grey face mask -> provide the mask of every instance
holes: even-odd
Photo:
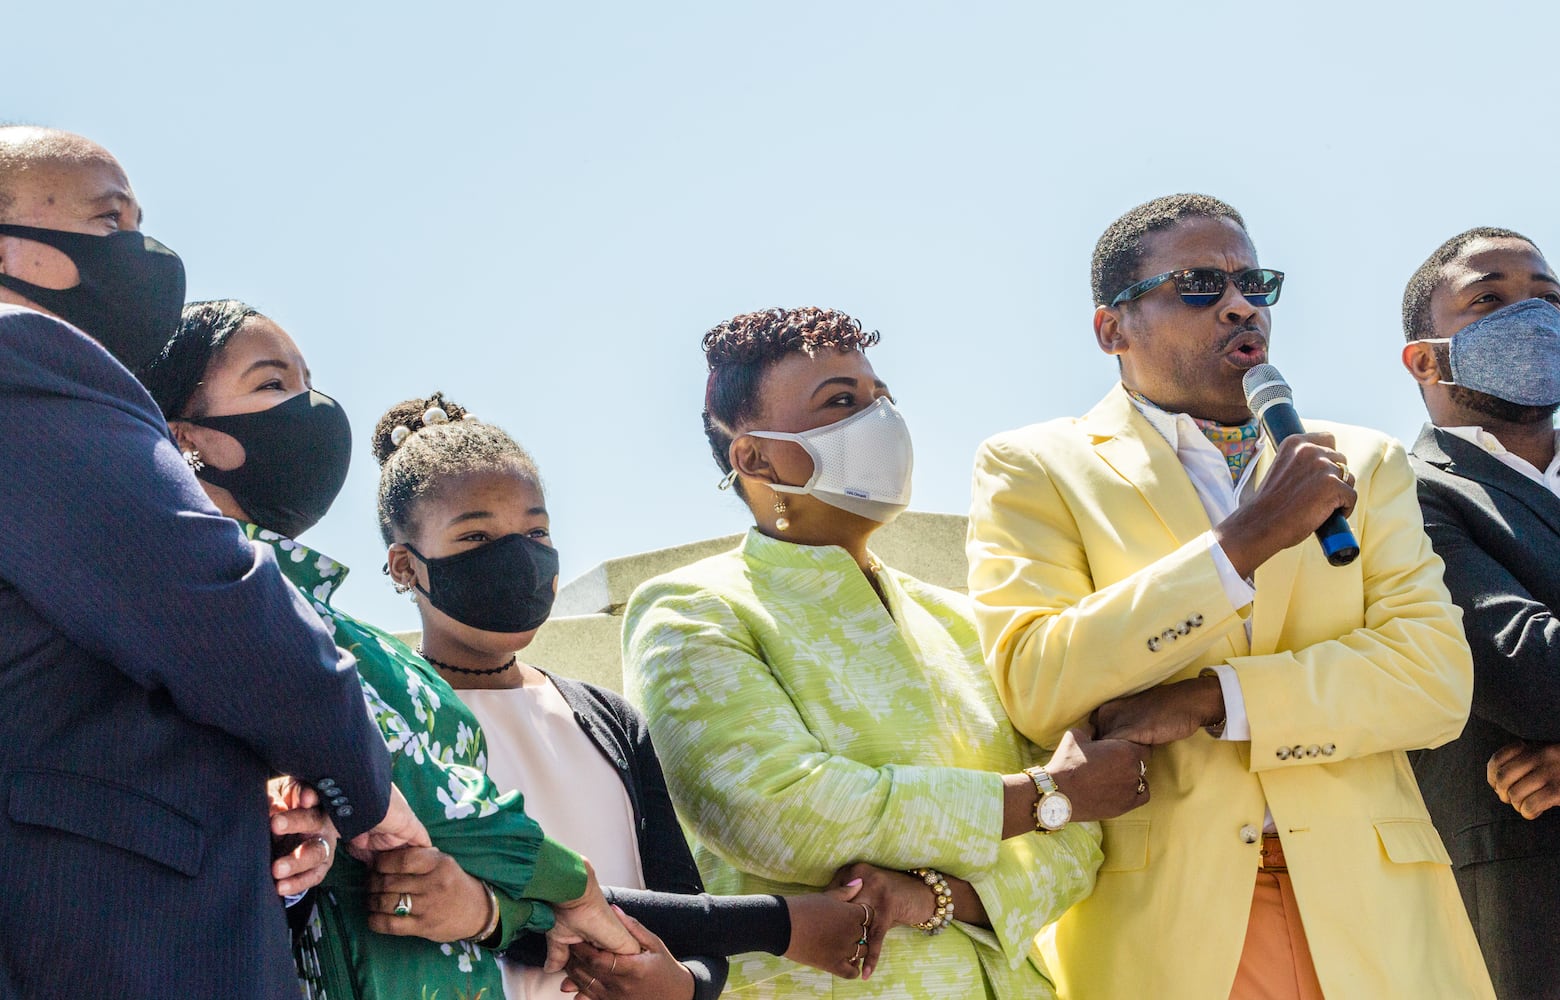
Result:
[[[1542,299],[1529,299],[1502,308],[1475,321],[1448,338],[1426,339],[1425,343],[1449,343],[1450,378],[1441,380],[1443,384],[1461,386],[1517,405],[1542,407],[1560,404],[1560,307]]]

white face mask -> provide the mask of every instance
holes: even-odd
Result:
[[[798,442],[809,454],[813,463],[813,474],[803,486],[774,483],[769,488],[786,493],[811,495],[825,503],[881,523],[888,523],[909,506],[913,457],[910,434],[901,414],[887,397],[880,397],[874,404],[839,422],[799,433],[771,431],[747,431],[754,437]]]

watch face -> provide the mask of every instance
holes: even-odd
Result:
[[[1067,824],[1071,816],[1071,807],[1070,802],[1064,795],[1053,793],[1042,800],[1039,806],[1039,818],[1043,826],[1049,829],[1058,829]]]

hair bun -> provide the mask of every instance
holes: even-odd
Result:
[[[426,398],[405,400],[390,407],[378,421],[373,436],[372,448],[376,462],[382,467],[394,452],[409,438],[423,428],[465,419],[468,415],[464,406],[445,398],[442,392],[437,392]]]

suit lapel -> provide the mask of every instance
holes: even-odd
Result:
[[[1084,417],[1085,431],[1090,435],[1096,452],[1107,465],[1135,489],[1178,546],[1210,529],[1208,518],[1196,491],[1172,447],[1135,408],[1120,384]]]
[[[1270,653],[1277,649],[1290,600],[1300,569],[1303,546],[1312,542],[1306,540],[1274,555],[1258,568],[1253,580],[1257,595],[1254,601],[1250,653],[1256,655]],[[1270,470],[1278,450],[1269,443],[1258,457],[1257,466],[1242,498],[1247,502],[1255,495]]]
[[[1458,436],[1428,425],[1414,446],[1414,454],[1426,462],[1443,467],[1448,472],[1505,494],[1524,505],[1556,534],[1560,534],[1560,498],[1541,485],[1506,465],[1481,447]]]

